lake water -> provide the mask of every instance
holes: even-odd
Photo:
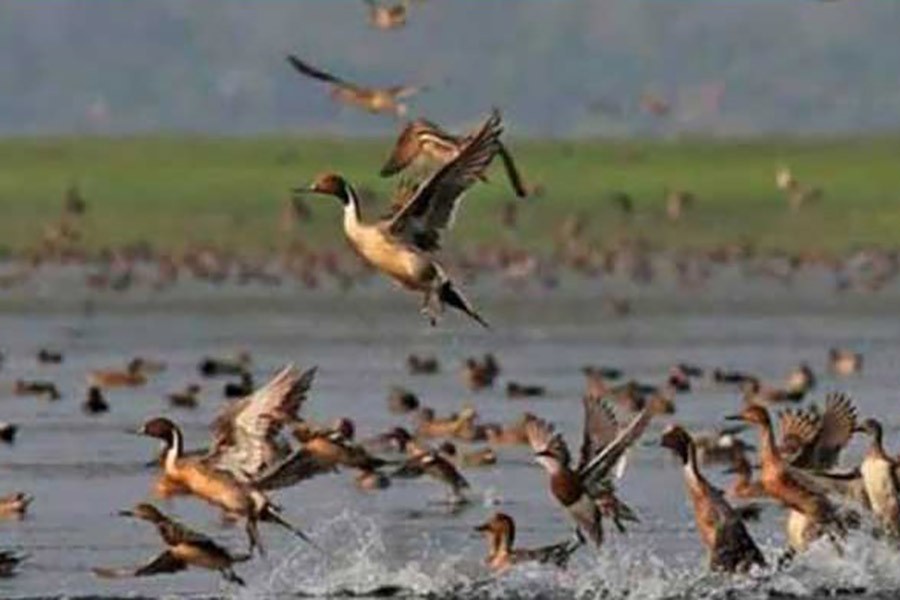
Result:
[[[428,480],[399,481],[378,495],[356,491],[349,472],[320,477],[276,494],[277,501],[327,552],[325,557],[271,526],[262,526],[269,556],[236,566],[249,585],[244,590],[224,585],[217,574],[200,571],[137,580],[105,581],[92,576],[90,567],[139,564],[162,548],[152,526],[112,515],[149,497],[153,473],[142,465],[157,450],[154,441],[126,433],[151,416],[167,414],[183,426],[189,447],[206,444],[207,426],[221,405],[221,381],[206,381],[200,409],[189,411],[169,409],[164,395],[195,380],[199,357],[251,351],[258,382],[287,362],[320,368],[304,415],[318,422],[345,415],[356,419],[361,438],[407,421],[386,412],[386,390],[395,383],[409,387],[442,415],[472,402],[485,420],[511,421],[527,409],[558,424],[574,446],[580,438],[582,364],[607,364],[623,368],[629,377],[661,383],[669,366],[680,361],[754,371],[777,383],[800,361],[808,361],[819,374],[818,402],[829,389],[850,391],[863,414],[883,418],[892,448],[900,422],[897,406],[900,377],[900,293],[892,286],[876,295],[835,294],[826,275],[810,271],[789,287],[743,279],[738,272],[723,271],[704,287],[686,290],[664,280],[644,289],[620,280],[565,279],[553,290],[480,282],[467,290],[494,326],[489,332],[453,314],[433,329],[419,316],[417,300],[376,281],[345,293],[330,289],[213,287],[191,282],[162,293],[136,289],[123,294],[88,292],[73,273],[63,270],[0,296],[0,345],[8,357],[0,375],[0,419],[21,424],[16,445],[1,448],[0,493],[20,489],[36,495],[27,519],[0,523],[0,544],[30,554],[16,577],[0,581],[1,597],[98,596],[232,596],[243,597],[350,595],[392,591],[432,597],[491,598],[628,598],[817,596],[827,590],[855,590],[861,596],[890,596],[900,589],[900,554],[858,533],[851,537],[843,557],[819,545],[785,571],[731,578],[708,574],[677,464],[657,446],[662,425],[674,419],[693,430],[713,428],[739,405],[737,393],[702,386],[678,399],[677,413],[654,424],[633,454],[619,491],[643,519],[624,536],[610,530],[603,550],[582,549],[566,573],[526,567],[494,579],[480,566],[485,546],[472,528],[498,509],[517,518],[521,546],[537,545],[567,538],[572,532],[562,512],[548,496],[545,476],[525,448],[501,449],[497,468],[468,471],[474,503],[451,515],[441,503],[443,488]],[[169,367],[142,388],[108,393],[112,412],[91,418],[81,412],[87,370],[120,365],[136,354],[165,360]],[[179,499],[160,507],[238,551],[246,546],[241,528],[223,528],[216,513],[194,499]],[[461,384],[458,369],[465,357],[488,351],[497,354],[504,371],[498,388],[470,395]],[[865,373],[856,379],[834,380],[823,371],[828,347],[846,346],[866,353]],[[769,505],[751,531],[773,563],[783,544],[781,509]],[[11,382],[20,377],[54,379],[65,396],[56,403],[11,396]],[[439,375],[416,378],[405,373],[404,359],[411,352],[437,355],[444,367]],[[508,378],[547,386],[547,398],[507,401],[501,387]],[[610,293],[632,298],[633,313],[626,317],[610,316],[601,299]],[[33,357],[40,347],[60,348],[67,357],[61,366],[38,366]],[[861,440],[843,458],[849,465],[861,454]],[[718,468],[708,468],[712,480],[725,481]]]

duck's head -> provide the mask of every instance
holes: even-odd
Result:
[[[663,433],[660,440],[660,445],[672,451],[683,463],[687,463],[689,459],[689,450],[692,439],[685,429],[678,425],[670,425]]]
[[[338,198],[345,206],[350,200],[350,193],[347,181],[341,176],[335,173],[323,173],[316,177],[312,184],[306,188],[295,188],[294,192],[297,194],[315,194],[332,196]]]
[[[407,446],[413,439],[409,432],[405,429],[401,427],[396,427],[388,433],[388,439],[389,439],[396,444],[397,448],[400,452],[405,452]]]
[[[475,527],[475,531],[486,534],[492,537],[500,537],[506,539],[509,544],[513,543],[515,536],[515,521],[508,515],[501,512],[496,512],[485,522]]]
[[[865,421],[853,430],[858,433],[863,433],[879,440],[882,436],[882,426],[879,421],[873,418],[865,419]]]
[[[767,410],[761,406],[751,405],[744,408],[741,413],[726,417],[727,420],[740,421],[761,426],[768,427],[771,423]]]
[[[162,417],[158,417],[145,422],[137,432],[138,434],[156,438],[161,440],[170,444],[174,443],[175,438],[178,432],[177,426],[169,419]]]
[[[118,513],[121,516],[131,517],[141,519],[152,522],[160,522],[166,520],[165,516],[154,506],[148,503],[140,503],[131,509],[123,510]]]

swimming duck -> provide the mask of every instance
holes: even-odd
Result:
[[[135,387],[143,386],[147,382],[147,377],[143,369],[144,364],[142,359],[136,358],[129,362],[124,370],[115,370],[117,369],[91,371],[88,375],[88,385],[94,387],[105,389],[112,388]]]
[[[18,425],[11,423],[0,421],[0,441],[9,444],[13,444],[18,431]]]
[[[248,371],[242,371],[239,376],[239,382],[226,382],[223,388],[223,394],[225,398],[242,398],[252,393],[254,389],[254,382],[252,374]]]
[[[434,123],[423,119],[416,119],[403,128],[389,157],[379,173],[384,177],[389,177],[408,169],[421,173],[428,173],[432,170],[456,159],[469,142],[476,136],[477,131],[463,136],[455,136],[445,131]],[[503,143],[498,140],[498,153],[504,165],[509,180],[515,194],[520,198],[528,196],[528,192],[511,155]],[[485,176],[480,174],[479,179],[486,180]]]
[[[227,515],[246,519],[246,530],[252,548],[258,548],[262,554],[257,527],[257,521],[273,522],[287,529],[305,541],[309,541],[303,532],[285,521],[279,510],[263,492],[267,490],[290,485],[320,472],[318,465],[303,449],[293,450],[277,436],[284,425],[297,420],[297,412],[304,401],[314,376],[315,368],[300,374],[292,367],[285,367],[269,383],[250,396],[227,405],[214,422],[214,443],[209,452],[201,457],[184,456],[182,432],[174,423],[164,418],[150,419],[138,432],[161,440],[164,447],[163,475],[156,489],[172,493],[192,495],[222,509]]]
[[[87,414],[101,414],[109,411],[109,405],[104,396],[101,389],[96,386],[90,386],[88,389],[86,398],[82,406],[83,411]]]
[[[23,492],[14,492],[0,497],[0,518],[8,518],[19,519],[23,517],[27,511],[34,498],[30,495]]]
[[[526,431],[537,461],[549,473],[551,493],[586,536],[598,548],[603,542],[602,516],[610,517],[620,531],[624,531],[623,521],[638,520],[632,510],[615,496],[611,476],[631,445],[640,437],[652,418],[650,410],[643,410],[622,428],[608,405],[595,398],[585,397],[583,403],[585,412],[583,440],[578,467],[572,468],[568,448],[562,436],[547,422],[537,418],[527,422]]]
[[[399,4],[387,5],[381,4],[375,0],[364,0],[370,9],[369,20],[370,25],[375,28],[386,31],[403,27],[407,20],[408,0],[405,0]]]
[[[396,86],[384,88],[368,88],[353,84],[317,68],[303,61],[296,56],[292,55],[286,57],[290,65],[297,71],[303,75],[327,83],[331,88],[331,96],[333,100],[348,105],[356,107],[374,114],[381,113],[386,113],[401,117],[405,115],[408,109],[407,105],[400,101],[420,92],[423,88],[415,86]]]
[[[506,388],[506,396],[511,399],[543,397],[546,393],[546,388],[543,386],[531,384],[523,384],[513,381],[508,381]]]
[[[41,348],[38,352],[36,356],[37,361],[42,364],[61,364],[63,361],[63,356],[62,352],[52,350],[45,348]]]
[[[388,409],[393,414],[405,414],[419,409],[420,403],[418,397],[411,390],[397,386],[395,386],[390,389],[387,399]]]
[[[416,432],[416,436],[422,438],[431,438],[454,437],[464,427],[466,423],[470,422],[477,417],[477,413],[470,407],[464,407],[459,413],[443,418],[437,418],[433,409],[429,407],[420,408],[416,416],[417,423]]]
[[[154,524],[167,549],[146,564],[138,567],[113,568],[101,567],[92,570],[98,577],[113,578],[149,576],[183,571],[192,566],[217,571],[228,581],[242,586],[245,582],[234,572],[233,565],[250,559],[251,555],[234,555],[207,536],[192,529],[164,514],[151,504],[142,503],[129,510],[120,511],[119,515],[131,517],[147,521]]]
[[[756,405],[747,406],[740,414],[728,418],[743,421],[757,426],[760,438],[761,484],[767,495],[779,501],[789,509],[787,531],[789,546],[793,552],[804,551],[811,541],[825,534],[834,542],[845,535],[850,522],[849,516],[839,512],[823,491],[802,475],[802,469],[816,467],[828,468],[849,440],[855,427],[855,416],[848,399],[839,395],[829,395],[819,428],[810,428],[805,415],[798,413],[783,413],[781,418],[782,430],[782,445],[777,445],[771,420],[766,409]]]
[[[785,390],[792,395],[797,394],[804,395],[815,387],[816,383],[816,378],[814,373],[807,363],[803,362],[790,372],[785,383]]]
[[[438,449],[442,454],[460,467],[464,468],[490,466],[497,464],[497,456],[493,449],[488,447],[466,452],[461,452],[453,442],[445,441],[440,445]]]
[[[439,249],[441,231],[451,226],[453,216],[463,194],[485,170],[497,153],[497,140],[502,130],[500,115],[495,111],[455,160],[445,165],[420,185],[406,203],[392,214],[374,223],[364,223],[361,219],[358,196],[350,184],[337,174],[321,175],[305,192],[334,196],[344,204],[344,231],[351,245],[364,261],[408,290],[423,292],[422,311],[434,326],[445,304],[464,313],[484,327],[489,326],[459,290],[432,254]]]
[[[233,376],[240,376],[246,372],[251,367],[252,359],[249,353],[245,352],[241,352],[234,358],[208,357],[203,358],[198,365],[198,373],[204,377]]]
[[[863,363],[863,355],[860,353],[856,353],[849,350],[837,348],[831,348],[829,351],[828,365],[829,371],[833,374],[844,377],[858,374],[862,371]]]
[[[584,543],[584,538],[576,528],[576,540],[564,542],[532,549],[515,548],[516,525],[511,516],[501,512],[497,512],[492,515],[490,519],[475,528],[475,531],[485,534],[489,545],[489,551],[484,563],[493,571],[503,571],[517,564],[532,562],[544,564],[550,564],[560,568],[565,568],[572,554]]]
[[[293,432],[303,448],[314,461],[318,463],[323,471],[331,471],[340,466],[365,471],[374,471],[389,464],[389,461],[380,458],[370,453],[361,445],[353,442],[353,433],[354,429],[351,420],[340,420],[336,427],[319,430],[314,430],[306,425],[296,425]]]
[[[727,572],[743,572],[749,570],[754,564],[765,568],[765,559],[735,510],[725,499],[722,491],[712,486],[700,471],[692,438],[684,429],[676,425],[669,425],[661,439],[661,445],[671,450],[683,464],[685,484],[694,508],[696,524],[702,541],[707,548],[709,567],[713,570],[719,570]]]
[[[501,370],[498,362],[492,353],[486,353],[481,360],[474,357],[467,358],[463,365],[462,376],[464,383],[469,390],[476,391],[493,386],[494,382],[499,375]]]
[[[746,405],[754,405],[764,407],[790,402],[798,402],[802,401],[806,394],[806,390],[788,390],[765,386],[760,381],[758,378],[752,377],[739,384],[743,396],[743,400]]]
[[[429,375],[439,373],[440,367],[437,358],[433,356],[427,356],[421,357],[416,354],[410,354],[407,358],[406,362],[408,372],[412,375]]]
[[[194,384],[189,384],[183,391],[175,392],[168,395],[169,404],[174,407],[192,409],[197,407],[199,402],[198,396],[201,390],[201,386]],[[252,393],[252,389],[247,393]]]
[[[754,450],[754,447],[737,436],[745,429],[744,425],[733,427],[727,427],[711,432],[702,432],[692,435],[692,439],[700,464],[704,465],[721,464],[732,465],[738,455],[742,455],[749,450]]]
[[[18,396],[36,396],[45,398],[49,400],[59,400],[61,395],[55,383],[49,381],[39,380],[30,381],[22,380],[16,380],[14,384],[13,393]]]
[[[9,550],[0,550],[0,577],[7,578],[14,576],[16,567],[27,557],[23,555],[17,554]]]
[[[532,413],[523,413],[523,415],[515,422],[510,425],[506,425],[493,423],[484,425],[485,435],[485,439],[492,445],[529,445],[529,441],[527,433],[527,424],[531,421],[537,418]]]

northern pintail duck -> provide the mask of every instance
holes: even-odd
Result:
[[[102,390],[96,386],[89,386],[85,400],[82,405],[82,409],[85,413],[90,415],[95,414],[101,414],[109,411],[109,405],[103,394]]]
[[[319,465],[302,448],[294,450],[278,436],[285,424],[294,423],[314,376],[315,368],[300,374],[291,366],[281,371],[266,385],[250,396],[226,406],[214,422],[214,446],[204,455],[196,457],[184,455],[182,433],[174,423],[164,418],[155,418],[144,424],[139,433],[162,440],[164,448],[163,473],[157,490],[170,494],[190,494],[222,509],[227,515],[246,519],[246,530],[252,547],[261,549],[257,526],[258,521],[274,522],[307,541],[305,534],[285,521],[279,510],[263,492],[293,484],[321,472]]]
[[[806,394],[806,390],[790,390],[766,386],[757,378],[754,377],[746,380],[739,384],[743,396],[743,400],[746,405],[753,405],[765,407],[786,403],[794,403],[802,401]]]
[[[64,359],[62,352],[45,348],[41,348],[36,355],[37,362],[43,364],[61,364]]]
[[[302,449],[318,464],[323,471],[335,470],[338,466],[365,471],[374,471],[390,463],[370,453],[360,444],[353,442],[354,426],[350,420],[342,419],[334,427],[316,430],[304,424],[294,427],[294,435],[301,444]]]
[[[0,518],[15,519],[20,519],[25,515],[34,498],[30,495],[23,492],[14,492],[0,497]]]
[[[88,385],[104,389],[113,388],[138,387],[142,386],[146,383],[147,379],[146,373],[143,368],[144,366],[143,360],[138,357],[129,361],[124,370],[116,369],[108,369],[91,371],[88,375]]]
[[[61,395],[55,383],[43,380],[37,380],[29,381],[20,379],[15,381],[13,389],[13,393],[17,396],[35,396],[45,398],[49,400],[59,400]]]
[[[829,372],[836,375],[845,377],[858,374],[862,371],[863,363],[863,355],[846,349],[836,348],[829,349],[828,366]]]
[[[18,566],[27,556],[16,553],[10,550],[0,550],[0,577],[7,578],[11,577],[15,575],[15,571]]]
[[[497,423],[484,424],[485,438],[488,443],[492,445],[529,445],[529,441],[527,431],[527,424],[536,418],[533,414],[525,412],[516,422],[509,425],[505,425]]]
[[[900,467],[896,459],[887,454],[883,445],[883,430],[880,422],[874,419],[866,419],[858,430],[871,437],[871,442],[860,467],[860,474],[871,510],[882,530],[894,540],[900,539],[900,481]]]
[[[397,438],[400,448],[408,457],[404,463],[392,473],[391,477],[404,479],[417,478],[425,475],[449,488],[450,493],[449,500],[452,505],[461,505],[469,502],[463,492],[471,487],[465,477],[461,475],[453,463],[439,451],[420,444],[402,429],[396,432],[400,434]]]
[[[293,68],[303,75],[327,83],[331,88],[331,97],[335,101],[362,109],[371,113],[386,113],[401,117],[407,113],[409,107],[401,100],[412,97],[424,88],[417,86],[397,86],[382,88],[375,88],[363,87],[346,81],[311,65],[295,56],[291,55],[286,58]]]
[[[167,396],[170,406],[178,408],[185,408],[192,409],[197,407],[199,403],[199,394],[201,390],[201,386],[197,384],[188,384],[183,390],[171,393]]]
[[[487,323],[461,293],[439,262],[434,257],[434,252],[439,249],[441,232],[450,227],[462,195],[486,169],[498,151],[498,139],[503,127],[499,113],[494,112],[456,158],[442,167],[419,186],[410,198],[393,214],[374,223],[362,222],[358,197],[352,186],[337,174],[323,174],[305,191],[337,197],[344,204],[344,231],[352,247],[366,262],[405,288],[423,294],[422,310],[433,324],[445,305],[461,311],[486,328]]]
[[[420,402],[415,393],[403,387],[395,386],[389,390],[387,399],[388,409],[392,414],[407,414],[420,408]]]
[[[0,442],[9,444],[13,444],[18,431],[18,425],[12,423],[0,421]]]
[[[390,5],[382,4],[375,0],[364,0],[369,8],[369,23],[374,28],[386,31],[401,28],[407,23],[408,0],[404,0],[399,3]]]
[[[546,393],[546,389],[544,386],[532,384],[525,384],[514,381],[508,381],[506,388],[506,394],[508,398],[513,399],[543,397]]]
[[[470,357],[465,360],[461,373],[464,383],[469,390],[476,391],[493,386],[494,382],[499,375],[501,370],[498,362],[492,353],[486,353],[481,360],[475,357]]]
[[[700,471],[692,438],[682,427],[674,425],[668,427],[661,438],[661,444],[671,450],[679,459],[684,467],[684,478],[688,493],[694,508],[696,524],[701,539],[708,551],[708,562],[711,569],[729,572],[743,572],[749,570],[754,564],[764,568],[766,562],[760,550],[748,532],[740,516],[725,499],[723,492],[710,484]]]
[[[407,370],[412,375],[431,375],[440,372],[440,366],[436,357],[432,356],[420,356],[416,354],[409,354],[406,360]]]
[[[239,398],[244,397],[252,393],[254,389],[254,380],[252,374],[248,371],[242,371],[239,375],[239,380],[235,382],[231,381],[225,383],[223,387],[223,394],[225,398]]]
[[[576,528],[576,540],[530,549],[518,548],[515,545],[516,527],[514,519],[501,511],[492,515],[490,519],[475,528],[478,532],[485,534],[489,545],[488,555],[485,560],[485,564],[493,571],[503,571],[517,564],[533,562],[552,565],[561,568],[565,568],[571,556],[583,543],[584,539]]]
[[[478,133],[477,131],[463,136],[455,136],[445,131],[434,123],[423,119],[418,119],[406,125],[401,132],[389,157],[379,173],[386,178],[408,169],[425,174],[457,158],[463,150]],[[502,142],[498,141],[498,153],[504,165],[509,180],[515,194],[519,197],[526,197],[528,193],[511,154]],[[479,175],[479,179],[486,179],[485,175]]]
[[[704,465],[721,464],[732,465],[738,455],[743,455],[746,451],[756,449],[738,436],[747,426],[741,425],[731,427],[725,427],[715,431],[697,433],[691,436],[700,464]]]
[[[209,357],[203,358],[198,364],[198,370],[199,374],[205,377],[232,376],[240,376],[251,368],[252,359],[249,353],[245,352],[241,352],[235,358]]]
[[[629,447],[640,437],[652,418],[652,412],[643,410],[622,428],[607,404],[596,398],[584,397],[584,430],[579,462],[574,468],[571,464],[570,453],[563,437],[548,423],[540,419],[532,419],[526,426],[527,434],[536,459],[549,473],[550,492],[586,536],[599,548],[603,540],[602,516],[609,516],[620,531],[624,531],[623,521],[637,519],[633,511],[616,497],[611,476],[623,459]]]
[[[462,451],[453,443],[449,441],[445,441],[439,446],[438,450],[445,456],[462,468],[492,466],[497,463],[497,456],[493,449],[489,447],[467,451]]]
[[[777,444],[773,427],[767,410],[760,406],[747,406],[740,415],[729,417],[753,424],[759,428],[761,472],[760,482],[766,494],[782,503],[789,509],[787,528],[788,543],[792,551],[804,551],[809,543],[824,534],[834,542],[845,535],[851,520],[847,514],[843,514],[828,498],[824,491],[803,474],[803,468],[827,468],[833,465],[839,453],[849,440],[855,428],[855,413],[845,396],[830,395],[817,427],[810,426],[810,413],[783,413],[781,417],[782,433],[782,445]]]
[[[165,550],[146,564],[136,567],[97,567],[92,570],[97,576],[107,578],[137,577],[180,572],[192,567],[196,567],[217,571],[228,581],[243,586],[245,581],[234,572],[233,564],[249,560],[250,555],[234,555],[207,536],[188,527],[164,514],[151,504],[142,503],[129,510],[120,511],[120,515],[144,520],[153,524],[166,546]]]
[[[473,422],[477,417],[476,411],[467,405],[459,412],[443,418],[436,417],[433,409],[429,407],[420,408],[416,416],[417,424],[415,434],[421,438],[439,438],[456,437],[466,425]]]

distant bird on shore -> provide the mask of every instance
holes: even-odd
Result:
[[[344,231],[351,245],[366,262],[405,288],[423,294],[422,311],[434,325],[445,304],[461,311],[486,328],[487,323],[461,293],[444,269],[432,256],[439,249],[442,230],[449,228],[464,192],[481,177],[499,150],[499,137],[503,130],[500,114],[495,110],[456,157],[421,184],[403,206],[388,216],[373,223],[362,222],[358,197],[354,188],[340,175],[329,173],[319,176],[308,189],[298,188],[297,193],[313,193],[337,197],[344,206]]]
[[[293,55],[289,55],[287,60],[297,71],[306,76],[330,84],[332,100],[362,109],[374,114],[385,113],[401,117],[408,113],[408,106],[400,101],[418,93],[425,88],[418,86],[411,86],[401,85],[383,88],[365,87],[353,84],[312,66]]]

